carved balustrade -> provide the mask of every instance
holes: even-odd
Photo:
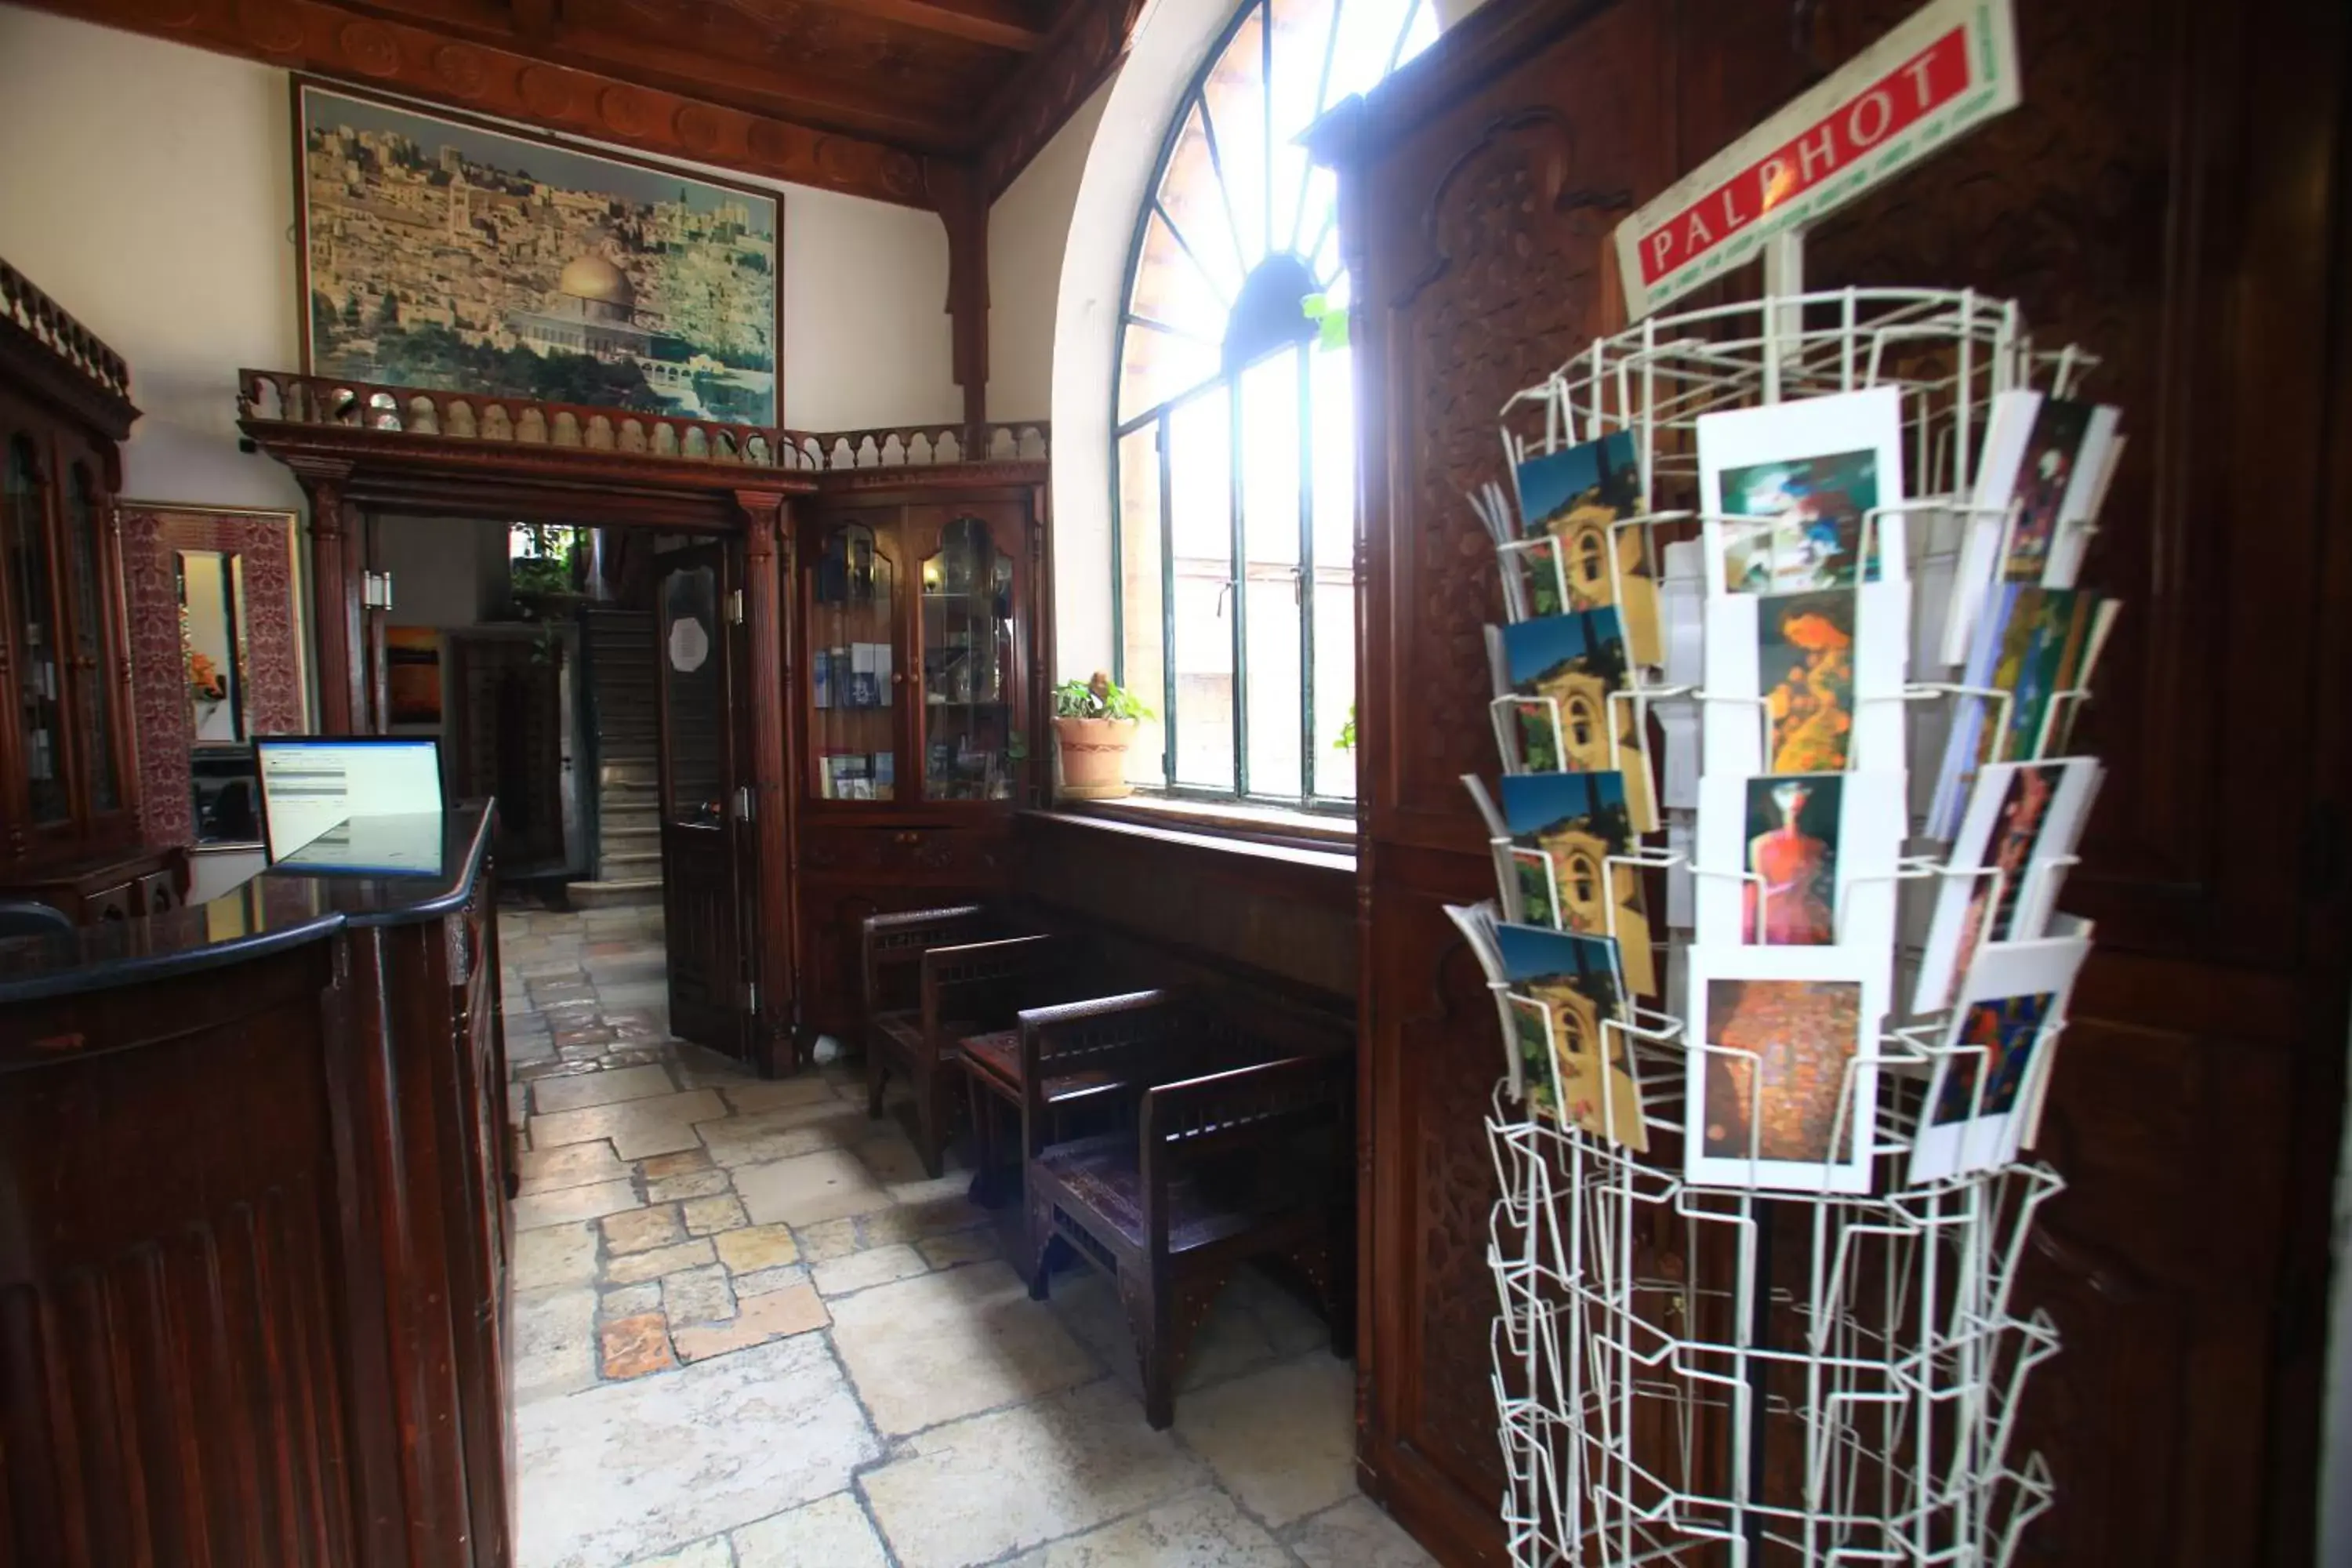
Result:
[[[9,264],[0,259],[0,317],[26,332],[91,382],[97,389],[127,404],[130,398],[129,370],[124,359]]]
[[[813,433],[670,415],[475,393],[385,385],[346,378],[249,369],[239,372],[239,416],[244,423],[323,426],[454,438],[813,473],[1045,459],[1049,428],[1044,422],[1011,424],[926,424],[831,433]]]

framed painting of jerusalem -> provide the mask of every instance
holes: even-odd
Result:
[[[760,425],[779,424],[780,197],[298,77],[294,84],[304,364],[310,372],[383,384],[522,397]]]

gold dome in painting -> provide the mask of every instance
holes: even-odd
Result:
[[[597,255],[583,255],[564,266],[557,286],[562,295],[625,308],[634,304],[634,290],[624,273],[611,262]]]

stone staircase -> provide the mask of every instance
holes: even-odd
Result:
[[[574,909],[661,903],[664,886],[658,818],[658,720],[653,616],[646,612],[593,610],[583,612],[581,642],[588,717],[595,734],[597,830],[591,855],[591,879],[572,883],[568,890]]]

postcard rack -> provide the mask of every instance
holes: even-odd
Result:
[[[1814,1190],[1691,1171],[1690,1062],[1718,1055],[1759,1073],[1757,1052],[1706,1039],[1706,1020],[1685,1016],[1692,889],[1717,877],[1764,887],[1742,866],[1701,863],[1695,763],[1709,704],[1728,700],[1707,691],[1689,617],[1665,616],[1664,654],[1615,696],[1665,736],[1665,767],[1643,753],[1661,825],[1606,864],[1678,887],[1654,929],[1660,997],[1600,1026],[1637,1082],[1642,1136],[1623,1137],[1613,1088],[1603,1088],[1597,1128],[1532,1110],[1514,1076],[1497,1088],[1486,1128],[1500,1195],[1492,1211],[1489,1259],[1497,1293],[1492,1373],[1508,1484],[1503,1505],[1512,1561],[1524,1568],[1885,1563],[2000,1568],[2053,1496],[2050,1472],[2015,1430],[2027,1378],[2060,1347],[2048,1317],[2019,1309],[2015,1278],[2037,1211],[2063,1184],[2047,1165],[2027,1160],[2064,1007],[2042,1016],[2003,1158],[1958,1159],[1955,1174],[1913,1181],[1944,1063],[1981,1050],[1955,1042],[1951,1007],[1911,1008],[1938,889],[1989,879],[2001,908],[2009,871],[1953,861],[1954,810],[1933,796],[1947,731],[1957,718],[2009,732],[2011,694],[1968,679],[1943,653],[1943,608],[1973,538],[2008,539],[2014,510],[1979,507],[1976,468],[1997,396],[2021,388],[2063,397],[2097,363],[2084,353],[2037,351],[2016,304],[1960,290],[1845,289],[1765,298],[1651,319],[1590,347],[1502,409],[1506,464],[1621,432],[1630,435],[1639,474],[1639,510],[1616,521],[1610,554],[1673,599],[1666,546],[1755,521],[1703,511],[1696,430],[1700,416],[1876,387],[1899,387],[1907,500],[1870,512],[1868,528],[1906,562],[1911,612],[1901,685],[1873,697],[1900,720],[1902,847],[1880,876],[1895,884],[1883,1029],[1843,1070],[1835,1136],[1862,1179]],[[1499,489],[1471,499],[1496,541],[1507,621],[1539,616],[1549,573],[1553,603],[1570,603],[1570,542],[1505,538]],[[1552,1007],[1498,981],[1492,984],[1507,1047],[1559,1052]],[[1563,890],[1493,837],[1504,919],[1518,919],[1522,895],[1558,910]],[[1492,708],[1503,773],[1528,770],[1510,697]],[[2051,900],[2071,855],[2035,865],[2026,897]],[[2048,697],[2043,730],[2086,696],[2079,682]],[[1554,755],[1570,744],[1557,708],[1547,713]],[[2050,917],[2085,942],[2087,924]]]

